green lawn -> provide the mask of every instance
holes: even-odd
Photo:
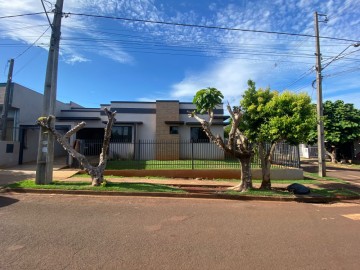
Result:
[[[183,193],[187,193],[180,189],[164,185],[157,184],[137,183],[117,183],[107,182],[105,186],[99,186],[95,187],[91,186],[89,182],[60,182],[54,181],[53,183],[45,185],[36,185],[34,180],[30,179],[8,185],[7,187],[12,188],[17,188],[40,189],[47,189],[70,190],[83,190],[106,191],[133,192],[160,192]]]
[[[344,196],[359,196],[360,194],[354,191],[353,191],[346,189],[327,189],[320,188],[316,189],[311,189],[311,193],[320,195],[325,197]]]
[[[288,179],[290,180],[275,180],[271,180],[272,185],[273,184],[291,184],[297,182],[297,183],[306,184],[321,184],[321,182],[317,180],[312,179],[294,180]],[[127,177],[125,178],[144,179],[168,180],[172,178],[167,177],[157,176],[145,176],[143,177]],[[206,179],[210,181],[227,182],[233,182],[235,183],[240,182],[240,179]],[[76,174],[71,177],[73,178],[89,178],[90,180],[90,175],[86,174]],[[118,178],[124,178],[124,176],[107,175],[103,177],[107,178],[105,179]],[[263,181],[258,179],[253,179],[253,183],[260,183]]]
[[[179,169],[239,169],[241,164],[236,160],[194,160],[193,162],[190,160],[134,160],[108,160],[106,170],[116,170],[139,169],[144,170]],[[252,162],[251,167],[254,168],[260,168],[258,164]],[[274,164],[271,166],[274,168],[281,168],[282,166]]]
[[[304,172],[304,177],[310,178],[311,179],[315,179],[323,181],[328,181],[340,183],[348,184],[348,182],[341,179],[336,178],[332,177],[321,177],[316,173],[312,173]]]
[[[280,197],[289,197],[294,196],[293,194],[285,190],[274,190],[276,189],[268,190],[251,189],[246,192],[243,192],[239,193],[238,191],[232,191],[234,190],[224,192],[225,194],[234,195],[238,195],[257,196],[261,196]]]
[[[104,191],[133,192],[155,192],[178,193],[188,193],[181,189],[165,185],[144,183],[120,183],[106,182],[106,185],[95,187],[91,186],[89,182],[60,182],[54,181],[53,183],[45,185],[36,185],[34,179],[30,179],[15,183],[5,186],[10,188],[43,189],[68,190],[81,190]],[[264,196],[287,197],[293,197],[294,195],[284,189],[261,190],[257,189],[252,189],[246,192],[226,191],[220,193],[239,196]],[[325,197],[348,196],[359,196],[360,194],[346,189],[326,189],[319,188],[315,189],[311,189],[311,195],[319,195]]]

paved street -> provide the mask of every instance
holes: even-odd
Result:
[[[358,269],[360,262],[359,256],[360,244],[360,201],[338,203],[333,205],[270,202],[260,202],[132,197],[104,197],[53,195],[18,195],[0,194],[0,269]]]

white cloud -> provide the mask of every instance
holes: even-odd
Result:
[[[179,82],[172,84],[172,96],[179,98],[191,97],[199,89],[210,86],[216,87],[223,92],[225,96],[231,99],[238,99],[243,90],[246,89],[246,82],[250,78],[256,81],[258,87],[265,87],[270,84],[279,84],[282,80],[285,84],[277,90],[282,90],[315,64],[314,51],[315,51],[314,38],[299,38],[238,32],[222,32],[222,36],[212,35],[213,40],[224,46],[228,51],[232,48],[226,44],[236,45],[246,53],[248,53],[247,57],[252,58],[252,54],[259,54],[276,49],[280,54],[303,54],[303,58],[299,57],[268,55],[258,55],[257,59],[261,57],[263,61],[248,61],[244,59],[218,60],[200,69],[190,72]],[[321,24],[321,36],[328,36],[350,38],[354,38],[354,27],[349,27],[350,18],[355,14],[359,15],[359,3],[354,0],[347,1],[347,5],[343,7],[343,1],[330,1],[324,5],[322,1],[302,1],[292,4],[287,1],[261,1],[261,3],[254,3],[245,10],[238,6],[231,4],[222,9],[217,9],[212,19],[214,25],[240,28],[314,34],[313,17],[314,10],[320,10],[329,15],[331,23],[327,25]],[[336,45],[333,41],[321,40],[324,59],[337,55],[344,47]],[[299,84],[292,85],[290,89],[299,87],[304,82],[299,80]],[[311,95],[312,91],[310,79],[310,87],[303,86]],[[243,45],[256,43],[258,46],[248,47]],[[284,81],[283,77],[291,77],[290,82]],[[346,85],[340,76],[339,82]],[[358,89],[360,88],[360,83],[356,82]],[[239,56],[232,54],[234,58]],[[283,63],[281,61],[292,61]],[[273,68],[276,62],[277,67]],[[203,39],[207,39],[206,35]]]
[[[227,59],[216,62],[210,67],[198,73],[191,73],[180,82],[173,85],[172,88],[172,97],[180,99],[188,99],[192,98],[197,90],[209,87],[214,87],[219,89],[224,94],[225,98],[231,102],[234,100],[238,100],[243,92],[247,87],[247,81],[250,79],[257,81],[261,79],[257,76],[267,67],[252,65],[247,61],[240,59]]]

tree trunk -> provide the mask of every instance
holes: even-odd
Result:
[[[241,191],[247,191],[247,190],[252,188],[252,184],[251,167],[251,158],[250,156],[245,158],[240,159],[241,167],[241,184],[242,186]]]
[[[240,165],[241,171],[241,180],[240,184],[228,189],[244,192],[247,191],[253,187],[252,185],[251,166],[251,156],[247,157],[243,157],[239,158]]]
[[[337,153],[336,148],[335,146],[331,146],[331,149],[326,149],[326,153],[330,158],[332,163],[337,163]]]
[[[271,169],[271,163],[268,158],[265,158],[264,161],[264,165],[262,165],[262,182],[260,188],[261,189],[271,189],[271,179],[270,175]]]
[[[262,182],[260,188],[261,189],[271,189],[271,175],[270,177],[271,169],[271,161],[273,145],[269,150],[266,151],[264,143],[259,143],[258,145],[260,161],[261,161],[262,178]]]
[[[103,176],[103,170],[99,170],[99,168],[95,168],[97,169],[92,170],[90,173],[92,181],[92,186],[100,186],[103,181],[104,181]]]
[[[337,163],[337,158],[336,160],[337,156],[336,147],[332,147],[331,156],[330,154],[331,160],[332,163]]]

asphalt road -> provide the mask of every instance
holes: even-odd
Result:
[[[340,269],[359,269],[360,232],[360,201],[340,203],[331,205],[271,202],[260,202],[213,200],[135,197],[101,197],[58,195],[8,195],[0,194],[0,269],[170,269]]]

